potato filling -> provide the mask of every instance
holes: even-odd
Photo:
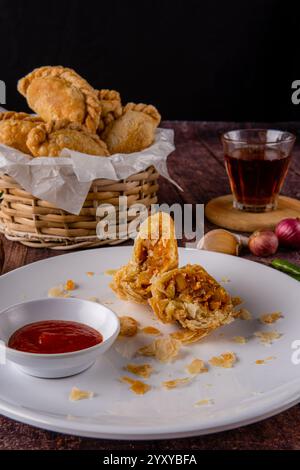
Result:
[[[140,239],[140,243],[135,246],[135,259],[141,270],[147,277],[150,283],[152,276],[163,271],[170,266],[172,256],[174,249],[171,242],[172,239],[174,246],[174,230],[172,221],[166,214],[158,213],[153,216],[146,219],[141,228]]]
[[[185,310],[187,319],[197,319],[198,316],[206,317],[216,310],[221,309],[229,302],[229,296],[226,291],[204,272],[197,270],[197,272],[191,274],[188,272],[181,272],[175,275],[168,283],[165,290],[168,298],[173,299],[167,306],[166,309],[168,312],[176,315],[177,310],[180,318],[180,311],[183,307]]]
[[[185,267],[173,270],[160,276],[155,282],[152,289],[152,297],[149,302],[159,318],[166,322],[171,322],[176,320],[185,328],[193,330],[204,328],[215,328],[229,321],[233,316],[233,307],[231,298],[227,291],[199,265],[187,265]]]
[[[177,242],[175,237],[174,224],[169,215],[165,213],[159,212],[150,216],[141,224],[140,231],[135,241],[133,255],[128,264],[120,268],[114,275],[111,286],[120,298],[128,300],[133,300],[139,303],[146,303],[151,296],[151,287],[152,279],[159,274],[174,268],[178,266],[178,257]]]

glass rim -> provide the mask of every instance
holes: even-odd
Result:
[[[266,132],[271,131],[283,135],[284,133],[287,137],[282,140],[272,140],[264,142],[256,142],[251,145],[262,145],[264,146],[272,144],[278,144],[291,142],[296,140],[296,135],[288,131],[270,128],[266,129],[262,128],[246,128],[244,129],[235,129],[222,133],[221,137],[222,141],[229,142],[237,144],[251,144],[250,140],[242,139],[238,139],[229,137],[229,134],[236,132],[241,132],[241,131],[249,133],[260,132]]]

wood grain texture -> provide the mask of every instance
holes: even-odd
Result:
[[[209,449],[300,449],[300,404],[287,411],[259,423],[214,435],[173,440],[138,442],[113,441],[75,437],[42,430],[10,420],[0,416],[0,449],[37,449],[54,450],[58,449],[125,450],[138,450],[157,451]],[[164,122],[164,127],[175,129],[176,151],[168,158],[169,173],[184,188],[182,193],[166,180],[160,179],[159,203],[206,203],[212,198],[229,193],[229,186],[223,162],[223,157],[219,137],[222,132],[234,128],[251,127],[250,123],[240,123],[178,122]],[[47,250],[32,249],[9,241],[1,237],[0,242],[0,272],[5,273],[20,266],[42,259],[63,254]],[[296,144],[291,167],[283,191],[285,195],[300,199],[300,145]],[[300,135],[300,123],[264,123],[255,126],[286,129]],[[300,263],[300,252],[280,250],[276,256]],[[270,260],[260,259],[244,252],[243,257],[268,264]],[[216,227],[211,222],[206,222],[205,231]]]
[[[296,199],[284,196],[279,196],[277,209],[273,211],[262,213],[241,212],[233,207],[233,199],[232,195],[225,195],[223,196],[219,196],[209,201],[205,208],[205,215],[209,221],[221,227],[232,230],[242,232],[249,232],[251,233],[257,229],[274,229],[279,222],[285,218],[292,218],[300,216],[300,201]]]

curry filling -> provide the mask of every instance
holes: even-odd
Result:
[[[132,300],[139,303],[146,303],[151,296],[151,284],[153,279],[158,275],[178,266],[178,252],[173,221],[168,214],[160,212],[147,218],[141,226],[140,231],[135,241],[132,259],[130,260],[128,264],[122,267],[115,273],[111,287],[121,299]]]
[[[230,296],[226,290],[211,276],[200,265],[186,265],[185,267],[175,269],[163,274],[156,279],[152,286],[152,297],[149,302],[155,313],[163,322],[168,323],[178,321],[182,327],[192,330],[206,329],[211,330],[231,321],[234,317],[233,304]]]

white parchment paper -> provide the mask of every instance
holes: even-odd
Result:
[[[49,157],[32,158],[10,147],[0,144],[0,173],[7,174],[12,177],[27,191],[33,195],[73,214],[79,214],[93,180],[100,178],[115,180],[124,179],[153,165],[159,173],[181,189],[170,177],[167,167],[167,157],[174,149],[174,131],[167,129],[157,129],[154,144],[143,151],[130,154],[115,154],[110,157],[101,157],[84,154],[67,149],[63,150],[59,158]]]

